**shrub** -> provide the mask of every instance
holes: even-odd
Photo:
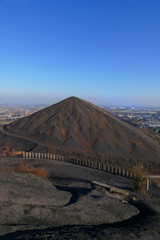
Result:
[[[33,174],[39,176],[43,178],[49,178],[49,174],[47,170],[40,168],[36,168],[32,165],[26,164],[28,163],[23,163],[21,162],[19,166],[17,168],[8,170],[5,168],[1,168],[2,173],[3,172],[18,173],[24,173]]]
[[[44,178],[48,178],[49,176],[49,174],[47,170],[39,168],[36,168],[32,165],[21,163],[17,169],[15,171],[18,173],[27,173],[36,175]]]
[[[147,189],[147,175],[148,175],[146,170],[143,165],[139,163],[140,164],[138,164],[132,167],[134,168],[131,169],[131,173],[132,172],[134,176],[133,181],[134,187],[135,185],[135,190],[142,193],[146,193]]]

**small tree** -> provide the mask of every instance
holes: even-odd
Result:
[[[133,179],[133,183],[135,187],[135,190],[142,193],[146,193],[147,187],[147,171],[144,166],[140,163],[136,164],[138,165],[133,166],[132,170],[130,171],[132,172],[134,177]]]

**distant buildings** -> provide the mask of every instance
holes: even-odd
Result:
[[[9,106],[0,106],[0,124],[2,124],[4,122],[10,122],[14,120],[28,116],[32,114],[38,110],[39,110],[39,109],[36,105],[35,110],[33,106],[32,107],[28,106],[29,107],[23,106],[25,107],[21,106],[22,107],[15,106],[11,106],[7,105]]]
[[[121,108],[119,107],[108,107],[110,108],[105,108],[106,111],[108,111],[118,118],[131,124],[140,128],[148,127],[149,128],[160,128],[160,109],[147,109],[132,107]]]

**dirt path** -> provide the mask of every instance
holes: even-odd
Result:
[[[24,137],[14,132],[7,129],[6,128],[5,126],[0,126],[0,133],[1,131],[4,135],[5,134],[9,136],[12,136],[24,139],[25,140],[31,141],[38,144],[42,144],[41,143],[37,141],[34,139],[35,140],[28,138],[30,137]]]

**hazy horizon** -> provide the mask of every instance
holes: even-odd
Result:
[[[118,101],[114,101],[114,99],[107,99],[105,102],[104,99],[103,99],[91,97],[84,97],[74,96],[90,102],[98,106],[103,107],[115,106],[116,107],[139,107],[146,108],[144,107],[153,108],[160,108],[160,105],[152,104],[151,105],[151,101],[148,105],[146,102],[139,104],[139,102],[135,102],[131,103],[127,101],[128,102]],[[9,99],[9,98],[5,101],[0,100],[0,105],[19,105],[23,106],[27,105],[29,106],[33,105],[45,106],[43,107],[49,106],[53,104],[55,104],[71,96],[63,97],[65,98],[58,96],[60,97],[49,97],[48,99],[45,97],[40,97],[33,100],[33,98],[27,99],[27,98],[23,100],[18,98],[15,101],[15,98],[10,100]],[[43,99],[44,101],[41,100]]]
[[[80,98],[85,99],[97,105],[117,105],[160,106],[160,96],[159,92],[160,86],[160,13],[160,2],[157,0],[153,1],[145,0],[124,1],[115,0],[111,1],[83,0],[74,1],[74,0],[47,1],[41,0],[26,0],[22,1],[18,0],[0,0],[0,28],[1,32],[0,45],[0,79],[1,83],[0,94],[0,103],[5,104],[39,104],[50,105],[71,96],[76,96]]]

